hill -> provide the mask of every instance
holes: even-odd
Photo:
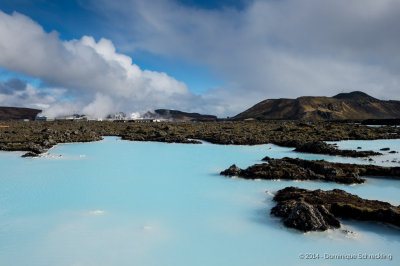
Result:
[[[162,109],[158,109],[154,111],[157,115],[165,119],[170,119],[176,121],[216,121],[218,117],[211,115],[207,115],[196,113],[189,113],[176,110]]]
[[[318,97],[306,96],[293,99],[267,99],[257,104],[232,118],[234,120],[256,119],[257,120],[272,120],[276,119],[291,120],[344,120],[387,119],[400,118],[400,101],[386,101],[377,99],[365,93],[358,91],[347,93],[341,93],[332,97]]]
[[[34,120],[37,114],[41,112],[41,110],[28,108],[10,107],[0,107],[0,120],[14,120],[25,119]]]

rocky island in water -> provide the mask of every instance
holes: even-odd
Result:
[[[282,218],[284,224],[288,227],[294,228],[303,231],[323,231],[332,228],[339,228],[341,224],[337,217],[365,221],[373,221],[385,223],[400,227],[400,206],[394,206],[386,202],[363,199],[357,196],[338,189],[328,191],[318,190],[309,190],[292,187],[287,187],[277,192],[273,199],[278,203],[271,211],[271,214]]]

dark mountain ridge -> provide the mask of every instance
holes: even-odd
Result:
[[[213,115],[207,115],[196,113],[190,113],[177,110],[162,109],[158,109],[154,111],[154,112],[162,118],[171,119],[175,121],[180,121],[178,120],[185,121],[216,121],[217,117]]]
[[[377,101],[381,101],[363,92],[359,91],[352,91],[354,92],[344,93],[340,93],[332,97],[333,98],[344,100],[362,100]]]
[[[37,114],[41,112],[41,110],[28,108],[14,107],[0,107],[0,120],[18,120],[25,119],[34,120]]]
[[[244,120],[248,119],[263,120],[276,120],[280,119],[285,120],[353,120],[376,119],[389,119],[400,118],[400,101],[386,101],[377,99],[363,92],[357,91],[347,93],[341,93],[332,97],[308,96],[299,97],[295,99],[267,99],[257,104],[232,118],[234,120]]]

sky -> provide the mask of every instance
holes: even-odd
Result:
[[[293,98],[301,96],[332,96],[338,93],[359,90],[381,99],[400,100],[400,0],[218,0],[213,1],[187,0],[59,0],[2,0],[0,4],[0,106],[22,106],[42,109],[45,115],[54,116],[75,113],[84,113],[96,117],[103,117],[112,112],[142,112],[162,108],[218,115],[220,117],[232,116],[267,98]]]

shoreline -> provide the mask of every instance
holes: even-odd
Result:
[[[386,127],[369,127],[361,125],[332,122],[277,121],[229,122],[195,122],[117,123],[105,121],[101,122],[93,121],[54,121],[50,122],[36,121],[23,122],[19,121],[1,121],[0,125],[9,126],[0,128],[0,150],[13,151],[24,151],[28,152],[27,156],[36,156],[45,152],[56,144],[61,143],[89,142],[101,140],[103,136],[117,136],[124,140],[139,141],[151,141],[171,143],[186,143],[201,144],[201,140],[212,144],[233,145],[246,145],[273,144],[284,147],[294,148],[298,151],[316,154],[339,155],[353,157],[366,157],[380,154],[366,151],[349,150],[345,151],[337,149],[333,144],[325,143],[346,140],[400,139],[400,128]]]

